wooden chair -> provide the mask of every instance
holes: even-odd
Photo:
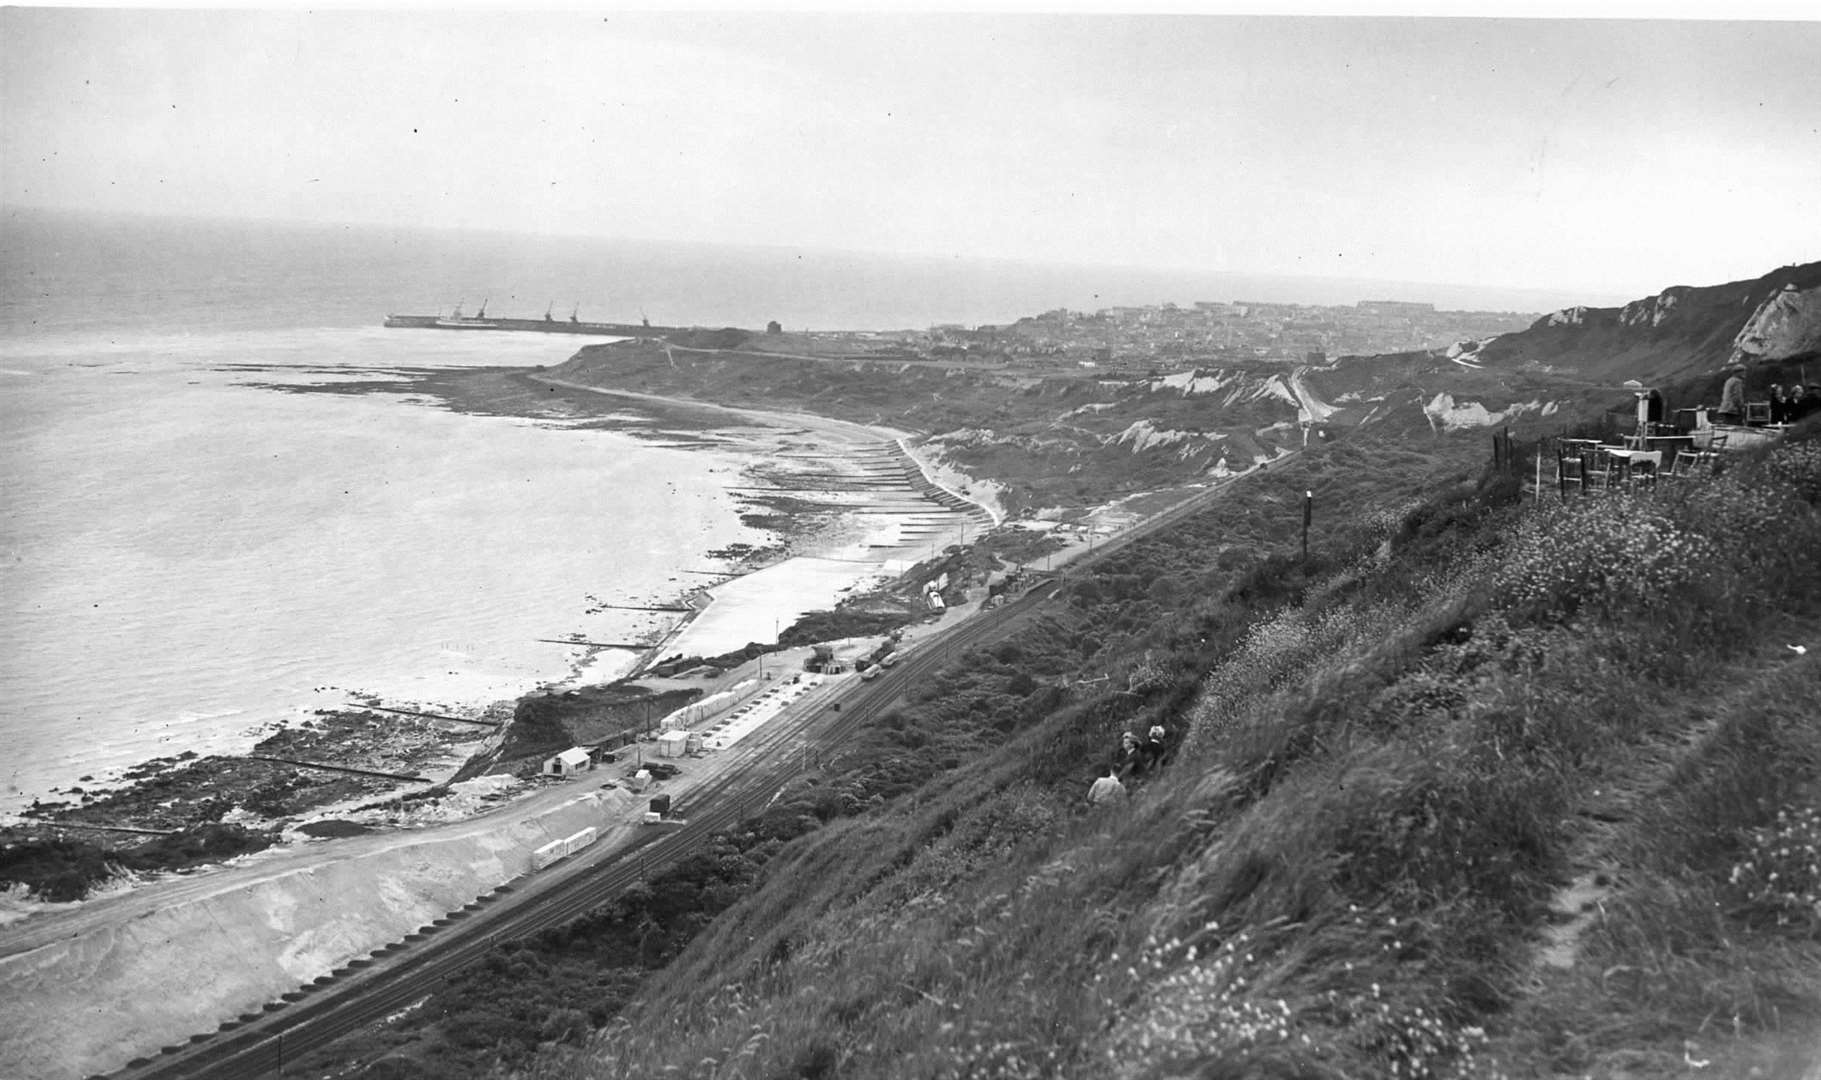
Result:
[[[1746,405],[1745,424],[1761,426],[1771,423],[1771,402],[1766,401],[1762,402],[1748,402]]]
[[[1699,457],[1699,452],[1689,449],[1678,448],[1674,453],[1669,469],[1663,474],[1666,479],[1677,480],[1690,478],[1693,474],[1695,466]]]
[[[1582,471],[1584,479],[1584,488],[1589,491],[1607,491],[1613,486],[1614,474],[1614,459],[1602,447],[1594,446],[1584,450],[1582,454]]]
[[[1582,458],[1568,447],[1558,442],[1557,449],[1558,466],[1557,471],[1559,492],[1562,499],[1566,500],[1568,491],[1571,486],[1580,491],[1585,491],[1586,481]]]

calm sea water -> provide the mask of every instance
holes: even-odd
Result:
[[[100,779],[154,755],[238,749],[266,724],[345,702],[354,691],[436,705],[487,703],[572,674],[581,651],[535,641],[578,631],[593,640],[628,640],[661,627],[663,616],[599,609],[599,601],[649,603],[701,582],[677,571],[714,565],[706,551],[765,537],[742,525],[730,495],[740,462],[724,454],[657,447],[618,433],[440,411],[402,395],[287,394],[251,384],[324,382],[390,368],[555,364],[578,348],[578,339],[381,330],[386,291],[406,279],[460,273],[435,262],[435,242],[409,250],[396,237],[319,231],[8,218],[3,239],[0,368],[0,812],[90,775]],[[519,268],[507,259],[486,270],[471,259],[469,273],[510,284]],[[605,653],[590,676],[610,678],[630,654]]]
[[[598,610],[598,601],[674,598],[715,547],[764,539],[743,527],[727,491],[741,463],[721,454],[660,448],[617,434],[442,412],[402,396],[295,395],[254,383],[317,382],[390,368],[554,364],[573,354],[576,338],[381,330],[384,314],[445,312],[458,302],[499,315],[579,314],[588,320],[755,326],[775,318],[790,328],[890,328],[1002,320],[1053,308],[1241,298],[1343,303],[1386,290],[1330,281],[1036,267],[1022,264],[371,228],[162,220],[0,208],[0,813],[89,774],[99,778],[154,755],[244,747],[259,726],[346,701],[352,690],[435,704],[486,703],[568,675],[578,652],[534,640],[579,631],[593,640],[624,640],[655,629],[654,616]]]

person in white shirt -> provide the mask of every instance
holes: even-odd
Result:
[[[1123,802],[1127,795],[1126,789],[1119,779],[1116,766],[1109,766],[1105,775],[1097,779],[1091,786],[1087,796],[1090,806],[1096,806]]]

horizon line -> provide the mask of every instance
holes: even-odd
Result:
[[[504,238],[611,241],[712,250],[763,252],[811,251],[829,255],[931,262],[958,262],[986,265],[1000,264],[1044,271],[1075,270],[1142,275],[1228,278],[1312,286],[1374,286],[1391,290],[1438,290],[1526,297],[1539,306],[1527,309],[1542,313],[1574,306],[1618,306],[1686,283],[1672,283],[1638,295],[1571,285],[1557,286],[1490,284],[1227,269],[1193,266],[1089,261],[1070,259],[1052,261],[988,254],[831,247],[812,244],[684,239],[626,234],[357,220],[254,216],[76,206],[10,200],[0,201],[0,213],[29,212],[156,221],[187,221],[320,229],[373,228],[441,234],[472,234]],[[1360,300],[1412,300],[1409,296],[1361,295]]]

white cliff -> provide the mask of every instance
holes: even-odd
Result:
[[[1734,348],[1744,354],[1762,360],[1778,360],[1821,350],[1821,287],[1799,290],[1791,284],[1764,301],[1747,321],[1735,339]]]

